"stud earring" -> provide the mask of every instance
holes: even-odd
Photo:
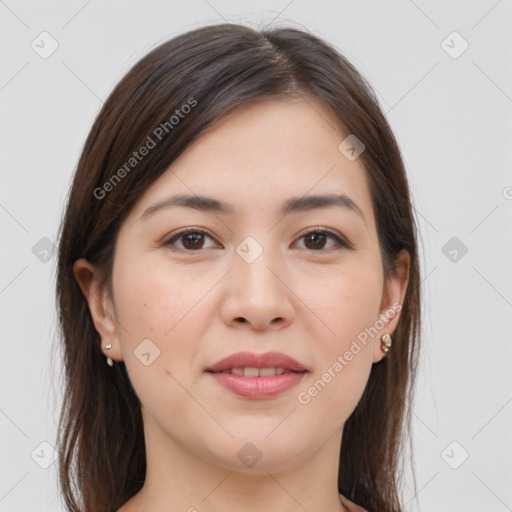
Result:
[[[107,364],[112,367],[113,365],[113,361],[108,355],[106,359],[107,360]],[[105,346],[105,350],[109,350],[113,347],[111,346],[113,345],[109,344]]]
[[[391,335],[386,333],[387,334],[382,335],[381,340],[381,348],[384,353],[387,353],[391,347],[392,341]]]

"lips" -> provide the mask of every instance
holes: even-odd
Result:
[[[231,355],[219,361],[205,371],[217,373],[240,368],[245,369],[250,368],[257,369],[280,368],[287,372],[302,372],[307,371],[303,365],[294,359],[282,353],[274,352],[268,352],[261,354],[257,354],[249,352],[240,352]],[[257,376],[255,375],[246,375],[249,376]]]
[[[294,359],[284,354],[275,352],[269,352],[262,354],[256,354],[248,352],[239,352],[221,360],[214,365],[205,370],[219,384],[224,388],[239,396],[251,399],[262,399],[269,398],[284,392],[298,384],[308,372],[304,366]]]

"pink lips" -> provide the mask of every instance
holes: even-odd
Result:
[[[239,352],[221,360],[206,370],[221,386],[240,396],[253,399],[263,399],[277,395],[297,385],[308,372],[304,366],[294,359],[282,353],[270,352],[259,354],[247,352]],[[235,368],[283,368],[284,373],[268,376],[252,376],[248,377],[225,372]]]

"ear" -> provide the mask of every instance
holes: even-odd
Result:
[[[97,273],[94,266],[90,262],[84,258],[80,258],[73,263],[73,273],[87,301],[89,309],[95,328],[101,339],[101,349],[105,356],[109,356],[114,360],[122,360],[122,354],[118,336],[118,329],[115,321],[113,304],[108,292],[105,288],[101,288],[98,283]],[[112,345],[111,349],[106,350],[105,345]]]
[[[378,332],[375,339],[373,358],[373,362],[378,362],[387,354],[381,350],[381,336],[386,333],[392,335],[397,327],[403,302],[406,292],[409,280],[410,262],[410,255],[407,250],[402,249],[395,259],[395,275],[390,275],[384,284],[382,298],[380,308],[379,317],[384,325]],[[392,346],[390,350],[394,350]]]

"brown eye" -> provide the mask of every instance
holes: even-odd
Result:
[[[194,249],[201,248],[204,243],[204,238],[203,240],[204,235],[199,233],[190,233],[183,235],[181,235],[183,240],[183,244],[186,249]]]
[[[212,239],[212,238],[209,234],[202,230],[188,230],[177,233],[164,243],[165,246],[169,246],[173,249],[190,252],[204,249],[205,237]],[[176,242],[181,241],[182,247],[176,246]]]
[[[306,247],[309,249],[323,249],[326,241],[327,235],[324,233],[314,233],[306,235],[305,240],[306,238]],[[308,243],[312,245],[310,247]]]
[[[349,244],[336,234],[329,230],[321,229],[317,229],[309,232],[300,237],[305,240],[305,248],[317,252],[325,250],[332,249],[333,246],[326,248],[325,246],[328,239],[335,240],[334,249],[347,248],[352,248]]]

